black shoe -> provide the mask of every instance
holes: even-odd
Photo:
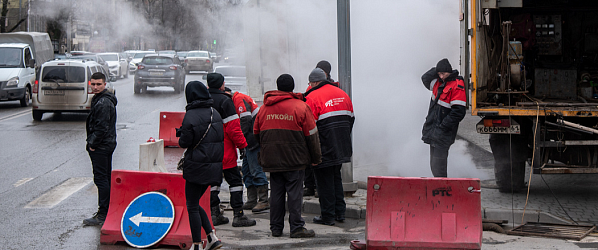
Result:
[[[307,230],[306,228],[302,227],[301,227],[292,232],[291,231],[290,237],[293,238],[306,238],[315,237],[315,232],[312,230]]]
[[[106,215],[104,214],[100,214],[96,212],[91,218],[84,219],[83,222],[84,225],[91,226],[103,225],[104,221],[105,223]]]
[[[246,227],[255,226],[256,224],[256,220],[250,219],[247,216],[243,215],[241,216],[237,216],[233,218],[233,221],[232,226],[235,227]]]
[[[335,221],[343,223],[345,220],[345,216],[343,215],[339,216],[337,216],[335,217]]]
[[[271,233],[272,231],[272,236],[275,237],[281,237],[282,235],[282,231],[272,230]]]
[[[335,225],[335,222],[333,221],[327,221],[321,218],[323,217],[320,216],[316,216],[313,218],[313,222],[317,224],[319,224],[331,226]]]
[[[304,191],[303,196],[314,196],[315,194],[315,190],[313,189],[308,188],[304,188]]]
[[[212,221],[214,226],[216,226],[229,223],[229,219],[220,214],[219,216],[212,216]]]

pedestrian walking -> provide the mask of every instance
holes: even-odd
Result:
[[[251,210],[255,213],[265,212],[263,211],[270,209],[268,194],[268,181],[264,172],[257,159],[260,148],[253,133],[254,118],[260,108],[251,97],[237,91],[233,93],[230,88],[225,87],[225,92],[232,96],[236,111],[240,118],[241,129],[248,145],[245,149],[245,154],[242,160],[242,167],[243,181],[247,190],[247,201],[243,206],[243,210]]]
[[[321,211],[321,216],[317,216],[312,219],[314,223],[326,225],[334,225],[335,221],[344,222],[345,218],[346,204],[344,200],[344,193],[342,184],[341,171],[342,163],[350,162],[352,154],[352,146],[351,133],[354,122],[354,115],[352,102],[348,95],[342,90],[327,80],[325,72],[321,68],[316,68],[309,74],[309,83],[312,88],[304,94],[305,99],[312,111],[315,118],[320,135],[320,139],[322,154],[322,162],[314,167],[314,172]]]
[[[316,189],[316,184],[315,177],[312,166],[308,166],[305,171],[304,186],[304,196],[314,196],[318,197],[315,191]],[[317,63],[316,68],[320,68],[325,72],[327,81],[336,86],[339,87],[339,83],[334,81],[330,75],[331,69],[331,65],[327,60],[323,60]],[[307,91],[308,91],[312,88],[308,84]]]
[[[233,209],[234,216],[232,226],[237,227],[256,226],[256,221],[247,217],[244,213],[242,208],[243,204],[243,185],[241,173],[237,165],[237,148],[244,150],[247,145],[247,143],[241,129],[239,117],[235,110],[235,107],[230,95],[224,92],[224,77],[218,73],[207,73],[208,90],[214,101],[213,106],[219,113],[223,120],[224,134],[224,146],[223,169],[224,178],[229,185],[230,197],[230,204]],[[219,196],[220,190],[220,186],[213,186],[211,189],[211,203],[212,221],[215,226],[228,223],[228,218],[224,217],[220,208],[220,201]]]
[[[424,85],[428,90],[432,91],[432,95],[427,116],[422,131],[422,138],[423,142],[430,145],[430,166],[434,177],[447,177],[447,165],[448,153],[450,146],[454,143],[460,121],[464,118],[466,111],[466,96],[463,79],[459,74],[457,70],[453,70],[447,58],[439,61],[436,66],[432,68],[422,75],[422,81]]]
[[[102,225],[104,222],[109,209],[112,162],[112,156],[117,144],[116,139],[116,125],[117,115],[116,111],[117,97],[106,89],[106,76],[99,71],[91,75],[90,86],[94,95],[91,101],[91,109],[86,121],[86,131],[87,135],[86,142],[86,149],[91,160],[94,178],[94,183],[98,190],[98,211],[90,218],[86,219],[82,222],[86,225]]]
[[[284,228],[285,206],[285,197],[287,197],[286,203],[289,212],[290,238],[301,238],[314,237],[316,232],[305,228],[305,222],[301,216],[304,170],[309,165],[321,163],[321,154],[318,131],[313,115],[308,107],[302,100],[302,93],[292,93],[294,86],[294,81],[291,75],[283,74],[277,78],[277,90],[267,91],[264,97],[264,104],[256,114],[253,132],[261,148],[259,159],[260,164],[266,172],[270,172],[271,197],[270,220],[270,229],[273,237],[280,237]]]
[[[212,106],[214,101],[204,84],[198,81],[193,81],[186,84],[185,95],[187,101],[186,112],[181,127],[176,131],[179,138],[179,147],[188,149],[184,155],[183,170],[183,177],[185,181],[185,196],[193,244],[190,250],[204,249],[201,236],[202,227],[208,237],[205,249],[220,249],[222,244],[215,234],[205,211],[198,203],[209,186],[219,186],[222,180],[224,149],[224,129],[221,116]]]

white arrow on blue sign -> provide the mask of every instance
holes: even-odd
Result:
[[[124,213],[121,222],[121,232],[123,237],[128,244],[134,247],[141,248],[149,247],[157,243],[166,236],[173,224],[175,213],[172,201],[164,194],[157,192],[148,192],[138,196],[129,204]]]

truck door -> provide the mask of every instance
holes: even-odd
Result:
[[[19,83],[24,85],[19,87],[23,87],[27,85],[32,85],[32,84],[35,80],[35,66],[31,67],[30,64],[33,58],[32,55],[30,47],[26,47],[24,50],[24,61],[25,67],[23,77],[24,75],[24,80]]]

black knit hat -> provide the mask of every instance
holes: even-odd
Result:
[[[281,91],[290,92],[292,92],[293,91],[295,86],[293,77],[291,75],[287,74],[281,74],[277,79],[277,89]]]
[[[452,67],[447,58],[444,58],[437,63],[436,68],[436,72],[451,72],[453,71]]]
[[[224,81],[224,77],[219,73],[208,73],[206,78],[208,83],[209,88],[216,89],[218,89],[223,85]]]
[[[331,64],[327,61],[325,60],[323,60],[317,63],[316,68],[320,68],[321,69],[328,75],[330,75],[331,69]]]

